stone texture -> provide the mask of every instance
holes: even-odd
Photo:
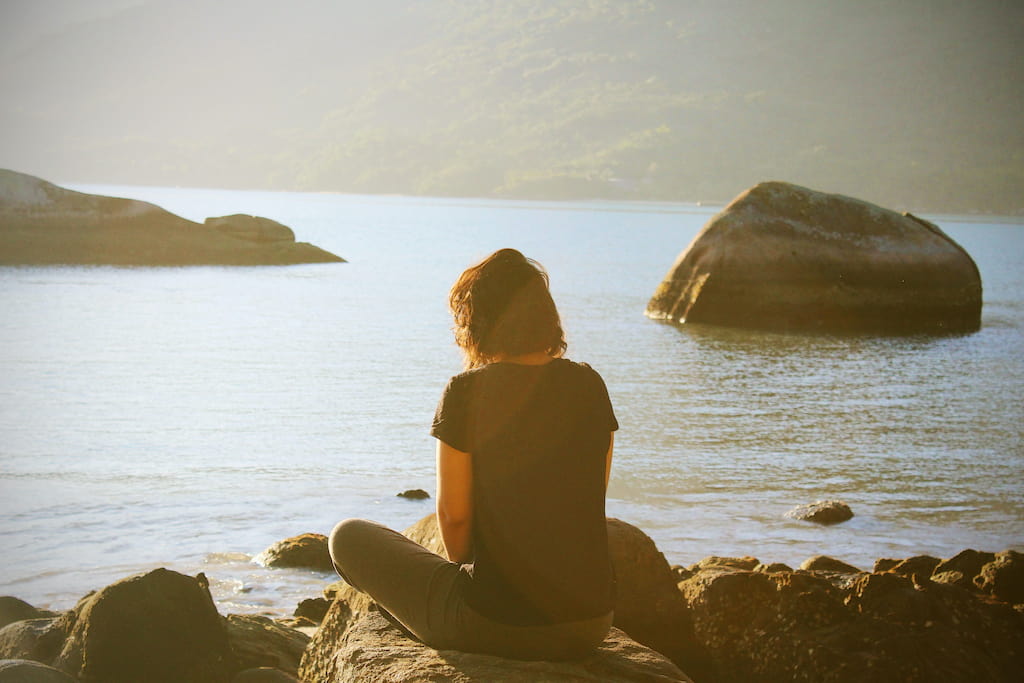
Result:
[[[11,623],[28,619],[32,619],[56,616],[56,613],[39,609],[24,601],[18,598],[10,596],[2,596],[0,599],[0,629]]]
[[[822,500],[810,504],[798,506],[787,512],[786,516],[795,519],[828,525],[840,523],[848,520],[854,516],[852,511],[846,503],[836,500]]]
[[[888,568],[889,571],[909,577],[916,575],[927,578],[931,576],[937,566],[942,563],[941,559],[926,555],[915,556],[901,561],[895,561],[894,565]],[[876,563],[875,572],[881,571]]]
[[[985,601],[958,587],[914,580],[894,573],[837,575],[796,572],[763,573],[717,568],[697,572],[679,586],[693,614],[695,635],[711,654],[712,670],[708,680],[724,683],[767,681],[857,682],[861,681],[944,682],[1016,681],[1024,667],[1024,616],[1007,605]]]
[[[327,660],[314,667],[312,660],[304,661],[301,679],[321,683],[362,683],[366,681],[386,681],[393,683],[437,681],[463,683],[501,681],[505,683],[572,682],[591,681],[605,683],[648,681],[690,681],[688,677],[665,657],[636,643],[615,628],[599,649],[586,659],[573,662],[530,662],[452,651],[437,651],[409,639],[377,612],[371,612],[355,622],[334,648],[324,653]]]
[[[748,189],[708,222],[676,261],[648,303],[647,316],[679,323],[701,323],[750,328],[847,332],[948,334],[974,331],[980,327],[982,288],[979,271],[967,252],[933,224],[908,214],[903,215],[863,201],[780,182],[765,182]]]
[[[19,659],[0,660],[0,683],[75,683],[75,679],[63,672],[35,661]]]
[[[279,670],[267,667],[260,667],[258,668],[246,669],[238,673],[231,681],[231,683],[298,683],[298,679],[294,676]]]
[[[0,631],[0,659],[23,659],[49,663],[54,659],[59,652],[67,635],[66,630],[66,619],[44,618],[23,620],[10,623]]]
[[[241,215],[213,219],[206,225],[193,222],[146,202],[74,192],[34,177],[0,168],[0,265],[97,264],[132,266],[233,265],[278,265],[308,263],[343,262],[341,258],[310,244],[296,242],[290,229],[269,219]]]
[[[307,533],[280,541],[269,547],[255,557],[255,561],[267,567],[284,567],[313,569],[319,571],[334,572],[327,545],[328,540],[325,535],[313,533]]]
[[[837,559],[828,556],[818,555],[807,559],[800,565],[799,569],[807,571],[832,572],[846,574],[854,574],[862,571],[854,566]]]
[[[292,674],[296,673],[304,650],[310,639],[308,635],[282,625],[267,617],[259,615],[241,615],[231,614],[225,619],[229,643],[240,668],[272,668]]]
[[[1010,550],[998,553],[992,561],[983,566],[978,576],[974,578],[975,584],[983,591],[1002,601],[1017,605],[1024,605],[1024,554]]]
[[[126,578],[82,599],[74,609],[58,620],[60,629],[68,635],[52,665],[78,678],[81,683],[133,683],[138,681],[177,683],[184,681],[195,683],[223,683],[237,670],[224,624],[214,605],[204,575],[194,578],[164,569],[157,569],[146,574]]]
[[[330,604],[327,599],[321,597],[302,600],[297,606],[293,613],[294,617],[304,617],[314,622],[321,622],[330,606]]]

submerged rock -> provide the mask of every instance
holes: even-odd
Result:
[[[836,500],[822,500],[810,504],[798,506],[786,513],[787,517],[804,521],[810,521],[821,524],[834,524],[843,522],[853,517],[853,512],[846,503]]]
[[[334,571],[328,548],[328,539],[324,534],[307,533],[280,541],[270,546],[255,557],[254,561],[267,567],[307,568],[327,572]]]
[[[343,262],[341,258],[310,244],[297,242],[290,228],[265,218],[240,215],[208,219],[206,224],[195,223],[147,202],[75,192],[26,174],[0,169],[0,265],[96,264],[130,266],[237,265],[278,265],[308,263]]]
[[[426,491],[422,489],[410,489],[396,494],[397,497],[401,497],[412,500],[424,500],[430,498],[430,494]]]
[[[948,334],[979,330],[983,288],[979,272],[969,254],[934,224],[909,214],[902,215],[864,201],[779,182],[763,182],[746,191],[710,220],[678,258],[648,303],[647,316],[679,323],[700,323],[749,328],[847,332]]]

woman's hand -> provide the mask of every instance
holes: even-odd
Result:
[[[442,539],[448,559],[453,562],[464,563],[472,561],[472,519],[473,515],[472,496],[472,460],[470,454],[456,449],[438,439],[437,446],[437,519]]]

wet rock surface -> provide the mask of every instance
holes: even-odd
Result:
[[[680,255],[654,293],[645,311],[649,317],[679,323],[702,323],[735,327],[803,331],[898,334],[914,333],[945,334],[975,331],[980,327],[982,288],[979,271],[969,254],[934,224],[912,215],[899,213],[853,198],[821,192],[783,182],[765,182],[748,189],[712,218]]]

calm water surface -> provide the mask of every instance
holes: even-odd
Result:
[[[677,204],[530,203],[86,186],[83,190],[150,200],[193,220],[232,213],[262,214],[292,226],[300,238],[344,256],[350,263],[272,268],[0,268],[0,525],[6,548],[0,559],[0,593],[63,609],[86,592],[129,574],[160,566],[208,575],[222,611],[289,613],[300,599],[316,595],[328,577],[309,572],[263,569],[250,558],[275,540],[307,531],[326,533],[339,518],[364,515],[402,529],[432,510],[432,501],[410,502],[394,495],[409,487],[433,490],[433,442],[426,432],[441,388],[459,367],[444,299],[460,270],[499,247],[514,246],[546,264],[569,336],[569,357],[588,361],[605,376],[620,420],[608,513],[645,528],[672,563],[688,564],[708,555],[747,555],[794,564],[824,552],[869,569],[875,558],[1024,546],[1024,226],[933,216],[977,260],[986,289],[982,331],[945,338],[812,337],[654,323],[641,314],[658,281],[714,210]],[[849,523],[825,529],[786,519],[790,507],[825,497],[843,498],[857,514]]]

